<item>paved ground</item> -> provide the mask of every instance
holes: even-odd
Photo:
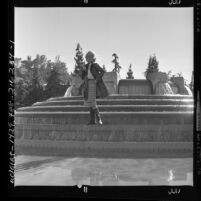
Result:
[[[88,158],[80,158],[48,157],[18,155],[15,159],[15,186],[24,185],[46,185],[71,186],[76,185],[80,186],[85,184],[86,185],[103,186],[110,185],[114,186],[119,185],[125,186],[132,185],[132,186],[139,185],[193,185],[193,158],[175,158],[167,159],[169,158],[149,159],[130,159]]]

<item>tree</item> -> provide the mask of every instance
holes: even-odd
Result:
[[[14,66],[15,68],[19,68],[21,64],[21,58],[14,58]]]
[[[24,82],[23,78],[22,78],[18,76],[17,77],[15,72],[15,77],[14,84],[15,82],[14,98],[14,105],[16,106],[14,106],[16,110],[19,106],[20,107],[24,106],[24,101],[29,92],[29,90],[28,86],[26,82]],[[18,68],[16,71],[19,70]]]
[[[49,76],[47,80],[47,84],[45,88],[46,99],[47,98],[59,96],[63,96],[65,92],[65,91],[68,86],[70,82],[70,77],[67,71],[66,65],[65,63],[60,61],[60,57],[58,55],[55,59],[55,62],[51,63],[50,62],[51,67],[51,71]]]
[[[29,93],[30,93],[32,81],[32,72],[33,60],[32,62],[31,57],[28,56],[26,60],[21,60],[21,58],[15,58],[14,64],[15,70],[15,80],[14,78],[15,86],[15,102],[14,100],[15,105],[15,109],[22,106],[26,106],[26,100]]]
[[[37,75],[39,84],[42,86],[44,86],[46,83],[47,78],[49,74],[48,73],[50,70],[47,65],[48,63],[47,59],[45,55],[41,55],[37,54],[35,59],[32,60],[31,57],[28,56],[26,60],[21,61],[21,64],[19,68],[21,72],[21,76],[31,85],[34,83],[32,83],[34,76],[34,72],[36,77],[36,73]]]
[[[32,76],[31,85],[29,87],[29,92],[24,100],[25,105],[30,105],[36,102],[41,101],[45,99],[45,93],[44,95],[43,85],[41,84],[41,80],[39,79],[41,79],[39,71],[39,67],[36,60],[33,61]]]
[[[54,62],[47,60],[47,56],[37,54],[35,59],[33,61],[29,55],[25,60],[21,60],[21,58],[15,58],[15,63],[14,61],[15,67],[15,107],[24,106],[30,105],[36,102],[41,101],[47,98],[47,97],[51,97],[57,95],[56,90],[59,95],[63,95],[66,89],[69,84],[69,75],[67,70],[66,63],[62,62],[59,56],[56,57]],[[56,71],[56,80],[54,78],[52,70]],[[53,90],[49,90],[52,86]]]
[[[45,90],[46,98],[48,98],[58,96],[60,90],[60,86],[59,73],[54,69],[52,69],[49,77],[47,81],[47,86],[46,84]]]
[[[76,63],[75,62],[75,66],[74,73],[80,75],[80,71],[83,69],[83,65],[86,63],[84,61],[82,49],[79,43],[78,42],[76,49],[76,55],[74,59]]]
[[[111,71],[119,73],[121,68],[123,68],[119,65],[118,58],[119,58],[117,54],[115,53],[114,53],[111,55],[115,58],[111,61],[113,62],[115,66],[113,70]]]
[[[150,56],[147,69],[146,68],[145,75],[147,79],[147,75],[150,73],[155,72],[159,72],[159,67],[158,69],[159,62],[157,60],[155,55],[151,56]]]
[[[132,68],[132,65],[130,63],[129,69],[127,73],[127,75],[128,75],[126,79],[134,79]]]
[[[37,72],[38,80],[40,85],[43,86],[45,85],[49,74],[48,73],[50,70],[47,65],[48,64],[47,57],[45,55],[41,55],[37,54],[35,59],[33,60],[34,64],[34,68],[38,69],[37,70]]]
[[[23,78],[25,82],[27,82],[28,85],[31,85],[32,83],[33,74],[34,62],[29,55],[26,60],[22,60],[21,63],[20,67],[19,65],[20,77],[22,77]]]
[[[59,76],[60,84],[63,85],[69,85],[70,81],[70,76],[68,72],[68,70],[66,66],[66,63],[65,63],[61,61],[59,56],[56,56],[55,61],[53,64],[53,68],[58,72]]]

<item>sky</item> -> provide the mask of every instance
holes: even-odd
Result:
[[[119,63],[122,67],[120,74],[122,80],[126,78],[129,65],[132,64],[133,74],[135,79],[145,79],[143,72],[146,70],[148,61],[151,55],[155,54],[159,62],[159,70],[163,72],[167,72],[171,70],[173,75],[181,72],[185,79],[190,83],[193,67],[193,8],[113,8],[67,8],[62,7],[48,8],[23,8],[15,7],[15,57],[26,59],[28,55],[34,59],[37,54],[46,55],[48,59],[53,61],[57,55],[60,55],[60,60],[67,63],[68,72],[73,72],[75,64],[74,58],[76,51],[75,51],[77,43],[79,42],[85,55],[90,50],[96,53],[97,63],[106,66],[107,71],[111,71],[114,67],[112,54],[115,53],[119,56]]]

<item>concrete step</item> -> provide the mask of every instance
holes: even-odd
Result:
[[[182,125],[189,124],[193,124],[193,114],[192,110],[187,112],[101,112],[102,119],[105,124],[126,124],[124,125],[133,124],[148,125],[155,124],[164,125],[173,124]],[[79,125],[82,124],[86,124],[89,120],[89,112],[47,112],[35,111],[37,112],[30,111],[24,112],[26,111],[15,111],[15,123],[24,124],[36,123],[41,124],[41,123],[48,124],[75,124]]]
[[[129,158],[135,157],[136,158],[160,158],[164,157],[168,158],[183,157],[193,157],[193,142],[94,142],[64,141],[40,140],[21,140],[15,139],[15,155],[21,154],[36,155],[57,156],[80,157],[89,157],[120,158],[124,157]]]
[[[193,100],[189,99],[98,99],[97,102],[98,105],[193,105]],[[58,106],[67,105],[83,105],[83,100],[59,100],[55,101],[51,100],[53,101],[47,101],[34,103],[33,106],[43,106],[60,105]]]
[[[120,95],[118,94],[116,95],[111,95],[106,98],[107,99],[193,99],[193,97],[188,95],[165,95],[167,96],[161,95],[122,95],[124,94]],[[47,100],[48,101],[66,100],[83,100],[83,96],[72,96],[70,97],[54,97]]]
[[[28,124],[15,124],[15,139],[46,140],[83,141],[120,141],[122,142],[127,141],[131,142],[132,141],[140,142],[145,141],[159,141],[163,142],[168,141],[173,141],[171,142],[180,141],[186,142],[188,141],[193,142],[193,124],[178,125],[174,124],[164,125],[155,124],[157,125],[149,125],[143,126],[139,124],[127,125],[95,125],[91,126],[87,125],[83,125],[55,124],[36,124],[30,123]]]
[[[193,105],[100,105],[99,108],[100,111],[124,111],[193,111],[194,107]],[[70,111],[68,112],[79,111],[89,111],[88,107],[87,107],[80,105],[59,105],[39,106],[35,105],[37,106],[23,107],[18,109],[18,111],[54,111],[58,112],[61,111],[65,112]]]

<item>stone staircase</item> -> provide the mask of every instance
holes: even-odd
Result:
[[[193,113],[194,109],[192,96],[171,96],[137,95],[133,96],[123,95],[114,95],[104,99],[97,100],[104,125],[94,125],[88,126],[89,116],[88,108],[83,106],[83,97],[58,97],[49,99],[43,102],[38,102],[29,107],[19,108],[15,114],[15,143],[16,153],[40,154],[79,156],[129,157],[176,157],[192,157],[193,151]]]

